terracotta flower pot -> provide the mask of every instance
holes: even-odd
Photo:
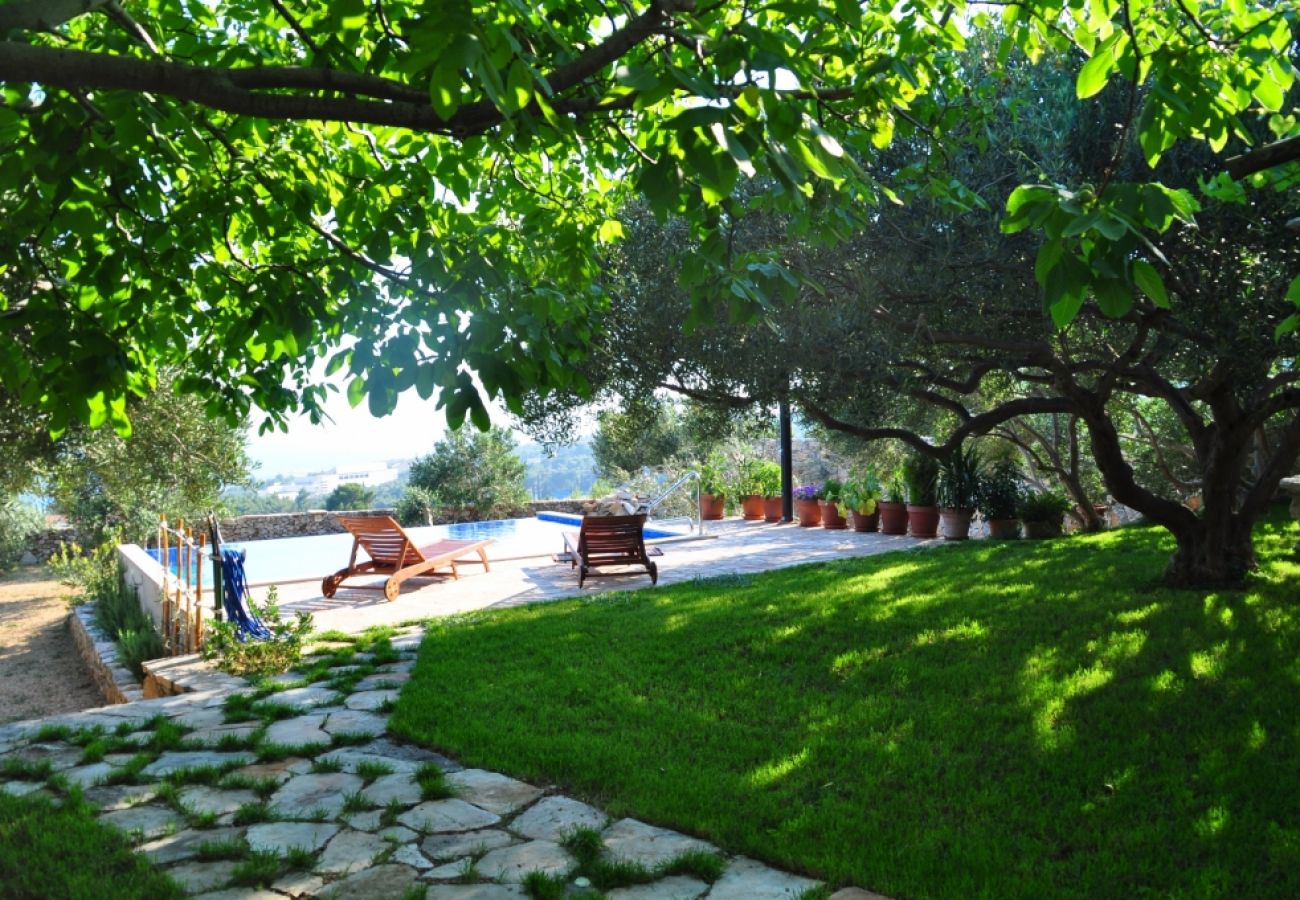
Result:
[[[943,536],[944,540],[969,540],[970,525],[974,514],[974,509],[956,508],[942,508],[940,514]]]
[[[862,514],[855,510],[851,510],[849,516],[852,527],[855,532],[868,533],[872,533],[876,532],[880,517],[879,503],[876,511],[869,514]]]
[[[823,500],[819,501],[821,509],[822,526],[827,529],[834,530],[842,530],[847,528],[847,522],[844,516],[840,515],[837,504]]]
[[[783,504],[781,496],[775,497],[767,497],[763,498],[764,520],[769,523],[773,523],[781,521],[783,513]]]
[[[748,495],[741,498],[741,502],[743,518],[748,521],[756,521],[764,518],[764,499],[759,495]]]
[[[801,527],[815,527],[821,525],[821,510],[818,500],[798,500],[794,501],[795,509],[795,514]]]
[[[903,535],[907,533],[908,519],[908,513],[904,503],[879,502],[878,507],[881,533],[888,535]]]
[[[721,495],[714,495],[703,493],[700,496],[701,517],[705,520],[719,520],[724,517],[725,509],[725,497]]]
[[[911,536],[920,539],[929,539],[937,537],[938,526],[940,521],[939,508],[935,506],[915,506],[908,504],[907,509],[908,525]]]
[[[1020,521],[1016,518],[987,520],[990,539],[1017,539],[1020,535]]]

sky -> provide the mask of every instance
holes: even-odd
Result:
[[[411,458],[427,454],[446,431],[445,410],[435,410],[436,400],[423,400],[413,391],[401,394],[394,413],[382,418],[371,417],[367,403],[352,409],[341,394],[333,395],[325,405],[333,421],[313,426],[305,416],[291,419],[288,432],[273,431],[261,436],[253,428],[248,439],[248,455],[258,466],[253,473],[256,480],[265,481],[278,474],[295,475],[328,470],[340,465],[380,462],[392,459]]]

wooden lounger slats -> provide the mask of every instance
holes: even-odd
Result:
[[[485,549],[492,539],[474,541],[443,539],[421,547],[417,545],[395,520],[388,516],[373,516],[361,517],[335,516],[354,537],[349,566],[322,579],[322,593],[327,598],[332,597],[344,579],[355,576],[379,574],[389,576],[382,586],[358,586],[365,589],[382,589],[389,601],[396,599],[402,582],[413,577],[459,576],[458,566],[468,564],[482,564],[487,572],[491,569]],[[358,562],[358,551],[363,549],[370,558]],[[437,570],[447,566],[451,571],[442,572]],[[470,558],[471,553],[477,553],[478,559]]]
[[[564,537],[565,549],[572,567],[578,568],[580,588],[589,576],[638,573],[596,573],[593,569],[609,566],[643,566],[653,583],[657,585],[657,566],[649,557],[663,555],[658,547],[646,548],[643,535],[645,515],[626,516],[588,516],[583,519],[580,532],[567,532]]]

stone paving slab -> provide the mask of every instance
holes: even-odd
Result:
[[[396,773],[379,777],[362,791],[362,796],[368,801],[376,806],[385,806],[392,802],[400,803],[406,807],[421,802],[421,788],[411,773]]]
[[[107,761],[66,769],[62,774],[69,782],[83,788],[90,788],[103,782],[114,771],[114,766]]]
[[[327,886],[322,890],[320,896],[337,900],[387,900],[391,898],[402,898],[417,882],[417,871],[409,866],[389,863],[366,869]]]
[[[283,895],[268,890],[239,887],[209,892],[197,895],[195,900],[283,900]]]
[[[289,822],[275,822],[253,825],[248,828],[247,837],[249,845],[253,850],[274,852],[282,855],[289,850],[295,848],[312,851],[320,850],[340,829],[340,825],[329,823]]]
[[[373,860],[391,846],[379,836],[362,831],[343,830],[331,839],[318,860],[314,870],[318,873],[335,875],[355,872],[370,866]]]
[[[298,774],[280,787],[270,798],[270,804],[280,815],[291,818],[310,818],[323,811],[326,818],[333,818],[340,813],[348,795],[359,792],[365,783],[359,776],[344,773]]]
[[[324,728],[330,735],[345,734],[358,734],[378,737],[387,731],[388,715],[380,715],[365,711],[349,709],[344,709],[340,711],[331,713],[325,723]]]
[[[156,795],[159,784],[150,785],[121,785],[97,787],[84,791],[84,798],[103,812],[125,809],[153,799]]]
[[[232,861],[215,861],[211,862],[189,862],[167,869],[168,876],[178,882],[187,893],[195,894],[223,887],[230,881],[237,864]]]
[[[543,840],[536,840],[526,843],[492,850],[476,863],[476,870],[494,880],[515,883],[522,882],[529,873],[538,872],[549,875],[566,875],[576,867],[576,861],[565,849],[555,842]]]
[[[709,900],[791,900],[820,885],[818,881],[780,871],[748,858],[738,857],[729,865],[709,892]]]
[[[293,747],[309,745],[317,745],[324,749],[331,745],[331,737],[322,727],[328,717],[324,714],[315,714],[280,720],[273,723],[268,727],[265,738],[265,742]]]
[[[198,853],[200,846],[205,843],[221,844],[242,840],[246,830],[240,826],[212,829],[188,829],[150,841],[137,849],[157,865],[164,865],[194,858]]]
[[[238,789],[221,789],[204,786],[193,786],[182,789],[178,794],[178,799],[184,808],[196,814],[205,814],[209,813],[220,816],[236,812],[241,806],[258,802],[258,796],[250,790]]]
[[[321,876],[306,872],[297,871],[286,874],[271,884],[273,889],[291,897],[313,897],[323,888],[325,882]]]
[[[689,852],[716,853],[717,849],[709,843],[629,818],[625,818],[613,824],[603,832],[602,836],[605,847],[613,858],[636,863],[652,869]]]
[[[422,802],[399,817],[398,821],[414,830],[427,833],[448,832],[463,832],[481,829],[495,824],[501,819],[497,816],[456,798]]]
[[[98,818],[102,822],[130,834],[140,834],[145,841],[165,835],[185,827],[185,819],[169,809],[145,805],[100,814]]]
[[[480,769],[467,769],[446,776],[446,781],[455,789],[457,796],[483,809],[501,816],[509,815],[531,803],[543,794],[542,790],[526,783],[500,774]]]
[[[587,804],[561,796],[544,798],[513,821],[512,830],[526,837],[557,842],[575,829],[581,827],[601,829],[609,819],[606,814]]]
[[[434,860],[442,861],[462,857],[469,854],[484,852],[518,843],[518,839],[504,830],[494,829],[487,829],[453,834],[438,834],[426,838],[420,846],[424,854]]]
[[[473,884],[469,885],[432,885],[426,893],[426,900],[514,900],[528,896],[521,887],[514,885]]]
[[[671,876],[650,884],[638,885],[610,890],[605,894],[606,900],[695,900],[705,894],[711,886],[705,882],[685,876]]]
[[[144,768],[140,773],[146,777],[161,777],[183,770],[222,767],[235,763],[250,763],[253,759],[252,754],[241,752],[228,753],[209,751],[169,751],[164,753],[156,760]]]
[[[371,689],[352,694],[345,700],[344,704],[348,709],[363,711],[375,710],[389,703],[395,703],[401,691],[394,689]]]

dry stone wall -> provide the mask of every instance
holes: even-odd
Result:
[[[79,652],[97,687],[108,702],[112,704],[126,703],[144,699],[142,686],[128,669],[119,662],[117,647],[113,640],[99,629],[94,620],[94,604],[82,604],[74,607],[68,618],[68,623]]]

